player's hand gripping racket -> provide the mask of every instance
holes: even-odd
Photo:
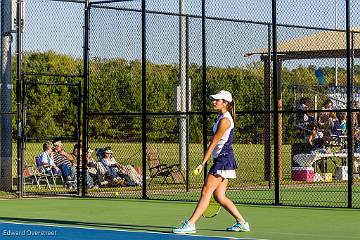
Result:
[[[215,217],[219,213],[221,209],[221,205],[217,202],[215,200],[212,196],[209,204],[209,205],[202,215],[203,217],[207,218],[211,218]]]

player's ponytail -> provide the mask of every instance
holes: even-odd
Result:
[[[228,104],[228,109],[227,109],[230,113],[234,121],[235,121],[236,117],[235,104],[234,98],[231,103],[230,101]]]

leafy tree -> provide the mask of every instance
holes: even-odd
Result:
[[[137,60],[129,61],[119,58],[105,59],[95,58],[90,60],[89,97],[89,112],[98,113],[89,117],[89,138],[100,141],[139,141],[141,137],[142,89],[142,68],[141,61]],[[263,63],[256,62],[242,67],[225,67],[208,66],[206,72],[206,88],[209,95],[222,89],[226,89],[232,92],[236,103],[236,109],[239,113],[236,122],[235,141],[241,143],[261,143],[264,130],[263,122],[264,114],[255,113],[264,109],[264,76]],[[77,103],[78,91],[77,87],[63,86],[53,86],[33,84],[26,84],[26,108],[27,112],[26,133],[28,137],[67,136],[73,136],[77,130]],[[178,142],[179,122],[174,115],[174,88],[180,84],[178,65],[172,64],[157,64],[147,61],[146,96],[146,108],[148,113],[147,126],[147,138],[151,141],[157,141]],[[30,82],[83,83],[81,77],[48,76],[54,74],[82,75],[83,69],[82,61],[69,56],[48,51],[46,52],[28,52],[24,54],[23,70],[25,73],[24,80]],[[312,86],[316,83],[315,66],[300,66],[290,69],[283,67],[282,72],[282,97],[284,110],[293,110],[295,106],[294,85],[301,85],[303,93],[310,96],[314,93],[325,96],[327,86],[333,82],[334,68],[328,67],[322,68],[327,80],[326,85],[321,88]],[[203,86],[201,65],[191,64],[189,68],[189,76],[191,80],[191,112],[201,112],[203,107],[203,101],[202,90]],[[190,142],[202,143],[202,114],[190,114]],[[283,114],[284,143],[293,141],[297,136],[294,130],[293,116],[289,114]],[[211,123],[216,117],[217,113],[213,112],[211,102],[207,101],[205,105],[207,111],[211,113],[208,120],[208,135],[212,134]],[[339,81],[344,84],[346,80],[346,70],[340,68],[338,72]],[[355,65],[354,70],[354,83],[359,81],[359,66]],[[13,109],[17,108],[13,97]],[[157,113],[162,113],[167,117],[162,117]],[[16,128],[13,120],[14,132]],[[15,85],[15,73],[13,81]]]

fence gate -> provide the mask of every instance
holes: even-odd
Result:
[[[81,174],[80,158],[77,153],[75,145],[80,143],[81,109],[81,85],[82,75],[44,74],[23,74],[22,96],[23,140],[23,145],[21,150],[23,161],[23,195],[76,195],[80,194],[81,184],[80,178]],[[36,163],[36,159],[43,150],[43,145],[47,142],[53,142],[60,141],[66,153],[75,155],[75,160],[66,162],[58,161],[54,162],[60,170],[59,174],[52,174],[58,169],[44,172],[44,169]]]

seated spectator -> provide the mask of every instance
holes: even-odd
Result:
[[[331,135],[335,135],[339,136],[342,135],[341,123],[336,114],[336,112],[331,112],[329,115],[329,119],[330,133]]]
[[[359,101],[358,103],[355,99],[352,103],[352,105],[353,109],[357,109],[358,111],[354,111],[352,115],[353,126],[359,126],[359,118],[360,118],[359,114],[359,110],[358,109],[360,108],[359,103]]]
[[[52,155],[54,161],[56,165],[56,166],[60,168],[64,179],[65,179],[65,183],[68,188],[75,188],[75,183],[74,185],[76,170],[73,166],[71,161],[66,157],[70,155],[70,154],[64,151],[63,145],[62,145],[61,141],[56,141],[54,144],[54,149]]]
[[[316,151],[320,150],[321,151],[325,151],[325,139],[323,132],[321,132],[317,126],[313,126],[313,129],[311,133],[308,138],[308,143],[310,146],[311,151]],[[324,159],[320,159],[318,162],[318,167],[319,165],[320,172],[325,172],[325,161]]]
[[[310,109],[309,107],[310,103],[309,99],[306,97],[304,97],[299,100],[298,112],[299,111],[297,115],[297,120],[296,118],[297,123],[296,123],[299,128],[303,130],[310,130],[311,132],[311,129],[309,129],[309,126],[314,124],[315,123],[315,119],[312,113],[303,112],[306,111]]]
[[[101,158],[101,162],[107,170],[107,174],[111,177],[111,179],[116,181],[121,179],[118,173],[119,173],[120,164],[118,164],[114,158],[112,156],[113,153],[112,150],[108,149],[104,151],[104,155],[102,159]]]
[[[121,165],[119,171],[120,169],[120,177],[124,178],[126,180],[125,185],[128,186],[142,186],[142,178],[141,174],[138,173],[132,165]]]
[[[360,129],[356,126],[355,125],[353,134],[354,140],[354,153],[360,153]]]
[[[78,155],[80,159],[80,163],[78,167],[80,168],[80,173],[82,170],[81,166],[82,160],[82,145],[75,144],[72,153],[70,153],[70,157],[73,162],[75,162],[76,167],[77,165],[77,161]],[[85,176],[86,178],[86,187],[89,188],[93,188],[95,185],[93,180],[89,174],[89,173],[86,168]]]
[[[94,182],[95,183],[101,185],[99,186],[104,186],[108,184],[108,181],[105,180],[107,170],[101,162],[98,162],[93,159],[92,154],[93,150],[90,148],[88,148],[87,153],[87,163],[88,171],[91,177],[93,178]]]
[[[340,127],[343,133],[344,134],[346,130],[347,120],[347,114],[348,113],[345,112],[341,113],[340,123]]]
[[[141,175],[138,174],[133,166],[129,165],[122,165],[116,162],[116,160],[112,157],[112,153],[111,149],[106,148],[108,149],[104,151],[104,156],[102,160],[102,163],[108,170],[109,175],[114,179],[112,180],[119,183],[123,186],[141,186],[142,184],[142,180]]]
[[[42,167],[44,173],[49,174],[61,175],[62,174],[61,171],[56,165],[52,157],[53,146],[52,142],[45,142],[43,145],[43,152],[39,155],[36,163],[38,167]]]
[[[329,120],[330,112],[328,110],[332,110],[333,108],[333,103],[331,99],[326,99],[323,104],[322,110],[327,110],[326,112],[320,112],[319,117],[318,124],[319,124],[321,128],[325,128],[329,126]]]
[[[316,125],[313,125],[312,128],[312,130],[308,137],[307,141],[309,145],[310,145],[312,150],[319,149],[325,148],[324,147],[325,143],[323,131],[322,133]]]
[[[76,144],[74,144],[73,152],[68,154],[67,158],[72,162],[74,166],[77,166],[77,163],[78,153],[81,153],[79,154],[80,158],[80,164],[79,164],[81,167],[81,162],[82,162],[81,158],[82,154],[82,147],[81,143],[79,146],[76,142]]]

